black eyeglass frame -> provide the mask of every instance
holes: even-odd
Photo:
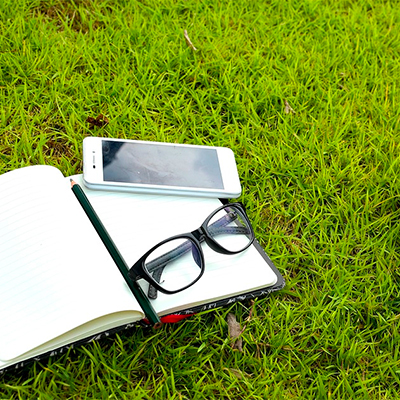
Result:
[[[204,273],[205,269],[205,261],[203,251],[200,243],[204,240],[211,249],[221,254],[230,255],[241,253],[251,246],[255,239],[253,228],[247,215],[243,204],[239,202],[225,204],[213,211],[206,219],[199,228],[191,232],[176,235],[164,240],[153,247],[142,256],[129,270],[129,276],[134,280],[144,279],[157,290],[166,294],[174,294],[184,290],[190,287],[200,279]],[[189,284],[177,290],[168,290],[159,285],[159,284],[150,274],[145,267],[145,262],[148,256],[159,247],[175,239],[186,239],[194,244],[200,258],[201,265],[199,266],[201,269],[199,276]],[[212,238],[207,227],[212,218],[219,212],[224,209],[229,207],[238,208],[246,222],[250,230],[249,232],[250,236],[249,243],[244,247],[237,251],[232,251],[225,248]]]

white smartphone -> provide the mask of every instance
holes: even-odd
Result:
[[[185,195],[207,197],[230,198],[240,197],[241,187],[233,152],[229,148],[129,140],[89,137],[83,140],[83,172],[84,184],[90,189],[130,191],[141,193],[151,193]]]

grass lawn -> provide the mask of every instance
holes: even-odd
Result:
[[[392,399],[400,397],[400,297],[399,293],[400,225],[400,106],[400,7],[396,1],[368,0],[293,0],[281,1],[141,0],[1,0],[0,5],[0,173],[32,164],[55,165],[66,175],[82,172],[81,142],[89,135],[232,147],[235,152],[243,187],[242,197],[261,243],[286,280],[286,288],[266,298],[194,316],[185,322],[152,330],[139,329],[70,351],[68,354],[37,363],[25,370],[0,375],[0,399],[12,399],[281,399]],[[231,349],[226,319],[230,311],[243,326],[243,352]],[[95,118],[102,113],[110,122],[104,127],[91,127],[86,118]],[[182,32],[186,29],[197,52],[193,51],[186,43]]]

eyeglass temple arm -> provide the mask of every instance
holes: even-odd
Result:
[[[186,241],[172,250],[150,262],[147,266],[148,271],[153,274],[153,279],[158,282],[160,282],[161,277],[164,267],[170,262],[178,258],[189,251],[190,251],[191,247],[190,241]],[[213,223],[209,226],[208,230],[212,237],[223,233],[236,234],[245,234],[249,233],[248,228],[236,226],[231,227],[225,226],[237,219],[237,214],[231,212]],[[148,297],[152,299],[157,298],[157,289],[150,284],[148,292]],[[200,237],[200,242],[204,242],[204,237]]]

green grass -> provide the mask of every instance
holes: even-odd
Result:
[[[207,0],[119,1],[103,0],[1,0],[0,7],[0,173],[35,163],[55,165],[66,175],[82,172],[81,141],[86,136],[104,136],[231,147],[235,152],[243,187],[242,197],[260,241],[288,283],[285,289],[266,298],[196,316],[183,323],[164,327],[155,331],[138,329],[33,365],[25,370],[0,376],[0,398],[11,399],[166,399],[260,399],[273,398],[392,399],[400,397],[400,297],[399,293],[400,225],[400,146],[399,131],[400,77],[400,9],[397,2],[362,0],[215,1]],[[248,324],[243,334],[243,353],[231,349],[225,316],[231,311],[242,324]],[[86,118],[104,114],[110,120],[107,126],[90,130]],[[199,51],[194,52],[184,43],[184,28]],[[288,112],[285,100],[295,112]]]

